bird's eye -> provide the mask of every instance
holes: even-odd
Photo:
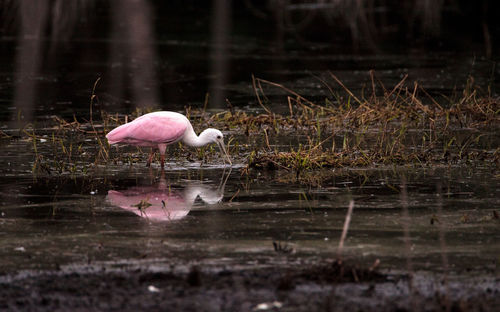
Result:
[[[217,137],[217,139],[221,139],[222,138],[219,134]]]

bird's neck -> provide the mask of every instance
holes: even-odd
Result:
[[[184,144],[194,147],[200,147],[206,144],[203,139],[203,132],[199,135],[201,136],[196,135],[191,125],[186,131],[184,136],[182,140]]]

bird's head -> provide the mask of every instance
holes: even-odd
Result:
[[[210,128],[205,130],[204,130],[200,136],[203,136],[207,143],[224,143],[224,137],[222,133],[222,132],[217,129],[214,129]]]
[[[206,143],[216,143],[219,147],[221,151],[222,154],[228,158],[229,164],[233,164],[232,163],[227,152],[225,148],[224,139],[224,137],[221,131],[217,129],[210,128],[205,130],[199,135],[201,136]]]

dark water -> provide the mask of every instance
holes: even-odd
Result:
[[[309,53],[301,51],[293,54],[274,55],[270,54],[254,56],[251,47],[240,48],[229,56],[231,79],[217,90],[235,106],[244,110],[259,108],[252,85],[252,76],[280,83],[310,100],[324,102],[325,97],[334,100],[325,84],[342,94],[343,90],[329,75],[329,70],[339,77],[347,87],[358,94],[371,88],[370,70],[374,70],[377,77],[389,88],[397,84],[404,76],[408,74],[407,85],[413,89],[413,82],[417,82],[431,94],[443,102],[448,102],[444,96],[449,97],[464,88],[470,75],[486,93],[489,85],[494,93],[500,84],[495,79],[495,63],[472,55],[449,53],[436,53],[428,55],[414,54],[387,54],[374,56],[358,55],[336,55],[316,53],[312,57]],[[135,101],[111,92],[116,79],[109,72],[116,66],[122,66],[104,60],[98,64],[77,63],[83,68],[70,68],[68,73],[54,72],[45,72],[34,78],[39,90],[32,104],[35,111],[36,120],[41,122],[49,115],[56,115],[70,120],[75,116],[88,119],[91,90],[96,80],[101,77],[97,87],[98,102],[94,106],[94,112],[98,113],[102,110],[108,112],[129,113],[134,110]],[[207,93],[213,84],[213,74],[207,71],[202,64],[192,64],[198,59],[207,58],[206,53],[198,47],[187,47],[193,50],[168,77],[159,77],[159,101],[155,106],[160,109],[182,111],[188,106],[203,107]],[[13,104],[12,99],[15,85],[11,71],[3,71],[0,93],[2,111],[0,117],[4,124],[8,120],[15,120],[22,108]],[[283,90],[264,85],[265,93],[273,103],[270,107],[278,112],[287,108]],[[215,109],[227,109],[228,105],[224,100],[214,103],[213,96],[216,92],[212,90],[208,107]],[[185,48],[172,43],[168,48],[182,54]],[[182,65],[187,63],[192,63],[186,70]],[[12,59],[4,61],[10,63]]]
[[[268,6],[257,5],[266,15],[266,19],[242,4],[235,4],[227,13],[218,13],[217,9],[207,4],[173,2],[169,5],[144,1],[144,11],[124,6],[123,11],[118,10],[113,1],[105,2],[82,1],[83,6],[75,19],[43,28],[38,41],[28,30],[24,36],[16,18],[2,27],[0,46],[0,121],[16,120],[25,115],[32,110],[34,119],[40,121],[48,115],[56,115],[66,118],[89,118],[89,106],[92,87],[99,77],[93,111],[129,113],[137,107],[153,107],[166,110],[183,110],[186,106],[203,107],[208,92],[208,108],[228,109],[226,98],[236,107],[245,109],[258,107],[251,84],[252,76],[280,83],[311,100],[322,101],[331,95],[325,83],[335,90],[343,90],[329,76],[328,71],[335,73],[347,87],[358,93],[370,85],[370,69],[388,87],[396,85],[407,73],[409,88],[416,81],[434,96],[449,96],[456,90],[461,91],[471,75],[484,92],[498,93],[500,68],[495,63],[497,49],[491,57],[485,57],[478,34],[471,34],[476,28],[464,29],[454,44],[450,43],[456,36],[456,30],[470,23],[479,23],[474,16],[452,27],[446,25],[434,44],[419,44],[419,38],[382,37],[372,49],[353,49],[369,40],[361,37],[357,43],[347,40],[349,32],[343,24],[334,26],[337,39],[331,39],[329,28],[315,29],[312,25],[301,32],[281,31]],[[134,38],[137,34],[122,21],[135,12],[157,17],[152,24],[130,21],[131,25],[151,35]],[[264,86],[266,92],[278,110],[286,101],[280,89]],[[390,18],[397,16],[392,7],[382,5],[373,12],[388,12]],[[7,6],[4,14],[16,16],[17,11]],[[284,12],[300,12],[299,7],[289,6]],[[325,20],[319,16],[316,27],[323,27]],[[64,21],[55,11],[49,17]],[[227,14],[231,20],[224,29],[224,18]],[[396,26],[402,33],[407,26],[402,23]],[[68,3],[67,12],[79,9]],[[474,14],[475,10],[465,7],[464,11]],[[37,22],[50,24],[39,16]],[[450,10],[446,7],[442,13],[446,17]]]
[[[286,179],[267,174],[244,178],[237,169],[230,170],[215,166],[198,169],[167,170],[163,175],[157,170],[134,166],[127,168],[106,168],[92,177],[34,177],[27,173],[10,174],[1,181],[2,270],[52,268],[73,263],[82,264],[104,261],[159,259],[172,263],[207,260],[235,263],[274,263],[279,255],[274,249],[273,242],[279,242],[294,251],[288,255],[292,259],[320,259],[335,257],[349,201],[354,199],[355,207],[344,250],[346,256],[368,264],[381,258],[383,268],[401,269],[410,258],[415,268],[441,271],[494,270],[498,265],[499,222],[494,215],[499,203],[498,177],[492,176],[490,170],[479,168],[460,168],[349,170],[341,173],[331,172],[331,176],[320,188],[280,181]],[[407,207],[411,221],[406,225],[403,207]],[[405,245],[405,227],[409,230],[410,246]],[[402,182],[406,185],[407,197],[401,195]],[[443,256],[447,262],[443,267]]]
[[[343,253],[347,257],[368,264],[379,258],[384,269],[405,269],[409,259],[415,268],[433,271],[498,271],[500,246],[498,211],[500,194],[499,177],[491,168],[473,165],[424,168],[393,167],[372,169],[324,170],[317,174],[326,177],[320,185],[298,184],[290,173],[261,171],[243,175],[244,159],[235,162],[232,171],[216,162],[203,165],[182,160],[172,161],[163,176],[158,168],[146,169],[144,163],[99,165],[88,172],[33,174],[32,170],[36,155],[31,140],[22,138],[0,139],[0,272],[9,272],[22,269],[48,269],[75,264],[132,262],[137,260],[157,259],[164,264],[195,260],[237,264],[262,264],[283,261],[283,256],[293,259],[323,259],[335,257],[349,201],[354,199],[355,207]],[[486,93],[489,87],[493,95],[498,89],[498,70],[494,62],[473,51],[392,49],[388,52],[350,53],[333,45],[304,45],[287,38],[279,49],[272,35],[259,37],[237,28],[225,45],[222,72],[214,68],[219,44],[206,29],[210,24],[204,16],[190,28],[184,24],[173,29],[177,17],[174,13],[169,24],[172,28],[154,37],[156,89],[150,85],[133,87],[139,66],[124,55],[124,40],[105,30],[109,22],[78,27],[90,32],[81,32],[62,43],[42,35],[41,64],[37,71],[27,76],[18,75],[20,43],[7,33],[1,38],[0,85],[1,130],[10,134],[17,132],[9,123],[31,108],[37,126],[42,126],[54,115],[70,120],[75,116],[79,120],[88,119],[91,90],[96,78],[101,78],[97,86],[94,112],[131,113],[140,101],[134,90],[149,97],[154,90],[158,92],[156,108],[182,111],[186,106],[203,107],[206,93],[210,93],[209,108],[213,111],[227,108],[226,97],[238,110],[259,111],[252,87],[252,76],[278,82],[312,100],[323,100],[331,95],[323,81],[340,91],[327,72],[333,72],[353,91],[360,92],[370,84],[370,69],[386,86],[394,86],[407,74],[410,87],[415,80],[433,95],[450,95],[463,88],[471,75]],[[283,90],[265,86],[274,111],[286,110]],[[15,102],[28,88],[32,92],[29,102]],[[274,251],[273,241],[286,246],[287,253]],[[51,146],[39,143],[40,153],[50,154]],[[98,15],[107,17],[106,8],[101,8]]]

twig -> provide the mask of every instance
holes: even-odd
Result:
[[[272,114],[270,110],[263,104],[258,92],[256,84],[256,79],[252,73],[252,84],[254,91],[255,94],[258,102],[261,107],[270,115]]]
[[[263,129],[264,131],[266,144],[268,149],[271,150],[270,143],[269,144],[269,139],[267,131],[267,129]]]
[[[446,311],[450,311],[451,307],[449,297],[448,272],[449,265],[448,258],[446,252],[446,246],[444,228],[442,221],[438,223],[439,238],[441,257],[443,268],[443,280],[445,295],[444,293],[444,298]],[[436,194],[438,195],[437,200],[437,208],[438,220],[443,216],[442,212],[443,204],[441,185],[440,180],[436,185]]]
[[[93,124],[93,111],[92,107],[93,107],[94,100],[97,96],[95,94],[95,90],[97,85],[101,78],[102,77],[98,77],[95,82],[93,86],[92,93],[91,92],[90,107],[90,123]]]
[[[352,199],[349,204],[349,205],[345,220],[341,237],[339,243],[337,255],[337,259],[340,260],[342,256],[342,252],[343,248],[350,222],[352,213],[354,206],[354,202]]]
[[[353,99],[361,105],[365,104],[355,96],[340,80],[331,72],[329,72],[329,73],[334,80],[350,95]]]
[[[232,202],[235,197],[239,194],[240,190],[239,188],[236,193],[232,196],[228,202]]]
[[[430,95],[422,86],[419,86],[420,88],[424,93],[433,103],[435,105],[441,110],[443,110],[442,106],[437,103]]]
[[[406,251],[407,261],[407,269],[409,277],[408,282],[409,294],[410,298],[411,310],[416,312],[416,300],[414,292],[414,282],[413,284],[414,273],[412,260],[411,253],[411,245],[409,225],[410,221],[409,213],[408,208],[408,199],[406,181],[406,179],[403,175],[401,178],[401,191],[400,195],[402,207],[402,217],[404,237],[404,242]]]
[[[408,76],[408,74],[406,74],[403,78],[393,89],[387,96],[386,94],[386,98],[389,98],[397,89],[401,87],[401,86],[407,78]]]
[[[273,86],[278,87],[295,96],[299,99],[305,101],[308,105],[317,107],[320,106],[310,101],[294,91],[286,87],[281,84],[258,78],[255,79],[259,82],[262,82]],[[324,109],[329,110],[329,109],[322,107]]]

